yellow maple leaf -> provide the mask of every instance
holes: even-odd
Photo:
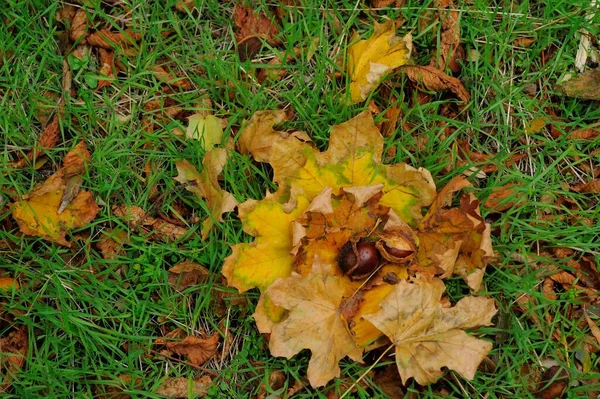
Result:
[[[340,374],[339,361],[346,356],[356,361],[362,361],[362,350],[356,345],[341,316],[340,306],[343,298],[352,292],[352,285],[348,277],[340,278],[331,274],[329,267],[315,261],[313,270],[306,278],[296,275],[278,280],[269,287],[268,292],[273,302],[289,311],[288,317],[273,327],[269,343],[270,350],[273,355],[290,358],[303,349],[311,349],[311,358],[308,368],[308,379],[313,387],[323,386],[329,381]]]
[[[70,182],[75,180],[81,182],[80,175],[85,171],[85,165],[91,156],[82,141],[65,156],[63,166],[43,183],[35,186],[32,192],[25,196],[23,200],[15,203],[11,208],[12,214],[24,234],[38,236],[65,246],[70,246],[70,242],[66,240],[66,234],[69,230],[82,227],[94,219],[99,210],[91,192],[80,190],[78,184],[76,190],[69,190]]]
[[[194,193],[206,201],[210,214],[208,218],[203,222],[202,233],[202,239],[205,240],[214,224],[214,219],[223,222],[222,214],[234,210],[238,203],[232,194],[222,189],[219,184],[218,177],[222,171],[227,159],[227,150],[223,148],[216,148],[206,152],[203,161],[203,167],[201,172],[198,172],[195,167],[188,162],[184,160],[175,163],[179,173],[175,180],[181,183],[193,182],[194,184],[187,187],[187,190]]]
[[[380,311],[364,317],[391,339],[395,346],[397,366],[404,385],[412,376],[421,386],[434,382],[443,374],[442,368],[447,367],[457,372],[467,379],[473,378],[479,364],[492,348],[492,343],[469,335],[463,330],[489,325],[496,311],[493,299],[482,297],[464,297],[454,307],[446,308],[441,304],[441,298],[445,288],[443,282],[439,279],[428,280],[418,279],[412,282],[402,281],[380,303]]]
[[[395,36],[396,27],[394,21],[388,20],[381,24],[375,22],[373,35],[368,39],[358,41],[348,49],[347,71],[351,77],[350,92],[352,105],[364,100],[376,88],[387,73],[394,69],[407,63],[409,59],[412,46],[412,39],[410,34],[402,38]]]

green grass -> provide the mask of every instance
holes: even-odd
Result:
[[[133,397],[147,398],[165,376],[196,376],[202,372],[152,353],[152,342],[177,326],[190,334],[201,330],[232,333],[232,351],[203,365],[219,374],[208,396],[218,398],[253,398],[272,372],[282,369],[288,377],[286,387],[305,376],[308,356],[305,352],[289,361],[269,356],[265,339],[258,334],[251,316],[258,294],[250,291],[248,305],[232,305],[226,313],[217,312],[213,290],[231,244],[249,240],[235,214],[226,215],[204,243],[199,239],[200,223],[208,213],[175,180],[175,161],[185,159],[200,168],[203,152],[200,143],[171,135],[170,130],[186,125],[184,120],[164,119],[143,109],[148,100],[170,98],[189,116],[202,98],[211,98],[217,116],[229,119],[226,133],[234,137],[243,121],[259,110],[289,107],[296,115],[286,126],[307,131],[321,149],[327,148],[329,127],[343,122],[361,112],[366,105],[344,106],[347,81],[333,78],[353,32],[368,36],[374,20],[402,16],[405,21],[399,32],[413,32],[417,63],[426,65],[438,44],[434,26],[420,23],[420,17],[431,10],[432,1],[409,0],[403,9],[371,10],[355,1],[306,1],[282,20],[282,47],[264,46],[255,61],[238,61],[231,18],[234,2],[197,1],[199,11],[180,13],[173,10],[174,1],[124,1],[132,11],[124,17],[123,9],[92,0],[88,9],[96,27],[120,27],[123,20],[144,35],[133,55],[119,57],[125,68],[113,85],[97,92],[88,84],[98,70],[94,59],[72,74],[77,95],[66,100],[59,146],[44,153],[48,161],[40,168],[11,169],[7,164],[33,147],[42,128],[39,115],[57,111],[61,87],[63,59],[58,50],[58,32],[63,29],[55,18],[60,2],[33,0],[9,0],[0,6],[0,135],[3,145],[0,179],[0,265],[3,274],[16,277],[22,287],[16,291],[0,293],[0,337],[16,326],[28,326],[29,345],[25,364],[5,398],[93,398],[116,386]],[[533,119],[547,116],[551,106],[560,118],[553,126],[562,133],[600,120],[597,103],[558,96],[555,83],[573,68],[579,40],[576,34],[583,27],[597,37],[599,18],[585,20],[590,1],[485,1],[458,1],[463,46],[478,59],[464,62],[460,76],[473,98],[462,111],[448,93],[434,94],[431,102],[418,106],[403,87],[406,82],[400,74],[387,79],[383,86],[396,98],[409,134],[399,126],[385,145],[398,147],[390,162],[402,161],[431,170],[439,186],[477,164],[458,165],[455,144],[463,139],[471,150],[494,155],[499,170],[482,179],[473,179],[478,197],[485,200],[493,188],[518,182],[527,201],[498,215],[489,215],[504,231],[493,240],[499,259],[488,270],[484,290],[495,298],[500,310],[496,326],[482,329],[496,344],[490,358],[495,359],[496,369],[485,368],[470,382],[450,372],[436,384],[422,388],[411,382],[407,389],[423,398],[443,397],[442,390],[455,397],[490,398],[529,398],[532,377],[524,371],[527,365],[533,373],[549,360],[555,361],[571,375],[566,398],[587,397],[600,390],[599,356],[590,353],[590,371],[582,371],[580,356],[590,329],[571,313],[581,307],[581,299],[572,291],[559,292],[556,300],[546,299],[539,290],[543,276],[533,263],[516,263],[513,255],[527,255],[538,263],[567,268],[567,264],[550,258],[544,250],[555,247],[576,248],[576,255],[591,254],[598,261],[598,229],[565,218],[600,220],[597,195],[572,193],[565,186],[592,179],[600,159],[598,143],[552,138],[547,129],[527,136],[524,131]],[[82,139],[93,154],[83,182],[103,208],[89,227],[73,233],[73,248],[61,247],[36,238],[20,235],[7,207],[11,198],[25,194],[56,170],[66,152]],[[184,206],[190,232],[185,240],[174,243],[150,241],[112,214],[112,205],[136,205],[146,210],[159,208],[167,215]],[[236,153],[224,170],[224,183],[239,201],[258,199],[275,189],[269,168]],[[167,282],[167,269],[185,259],[199,262],[215,273],[212,280],[177,293]],[[293,47],[308,48],[316,37],[320,43],[310,61],[304,52],[285,66],[289,73],[283,79],[260,84],[248,77],[275,55],[293,53]],[[364,374],[368,366],[343,361],[342,377],[321,390],[305,389],[294,398],[325,398],[332,389],[341,391]],[[113,260],[104,260],[94,244],[111,228],[125,229],[129,237],[125,253]],[[168,92],[152,73],[153,65],[165,62],[193,82],[193,90]],[[368,374],[352,398],[385,397]],[[534,296],[535,305],[524,313],[517,310],[516,302],[524,293]],[[393,105],[380,89],[371,96],[383,112]],[[454,301],[465,294],[463,282],[451,280],[449,291]],[[513,41],[522,35],[538,39],[528,48],[514,48]],[[566,208],[542,200],[564,197],[576,204]],[[141,120],[156,117],[154,132],[145,132]],[[139,385],[120,382],[122,373],[142,380]],[[514,153],[527,155],[514,166],[505,162]],[[152,195],[154,187],[166,195],[159,204]],[[459,116],[447,117],[441,110],[449,105]],[[555,54],[543,63],[541,53],[551,48]],[[532,83],[537,87],[534,96],[525,92]],[[541,328],[530,321],[532,315],[542,320]],[[417,146],[417,137],[427,137],[426,145]],[[561,343],[552,337],[557,330],[564,338]],[[267,8],[274,2],[260,1],[258,7]],[[392,361],[386,358],[375,370]]]

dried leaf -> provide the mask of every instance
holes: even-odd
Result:
[[[580,128],[582,129],[577,129],[569,133],[567,138],[573,140],[593,140],[600,136],[600,128]]]
[[[459,67],[456,59],[457,51],[460,45],[460,36],[459,11],[451,0],[441,1],[437,0],[436,3],[441,24],[440,42],[438,51],[432,59],[430,65],[442,71],[448,68],[455,69]]]
[[[140,229],[142,234],[150,234],[150,239],[161,240],[167,242],[177,241],[187,233],[187,229],[173,224],[160,219],[154,218],[146,215],[145,211],[139,207],[135,206],[129,206],[122,205],[118,206],[113,206],[112,210],[114,215],[126,221],[132,229]]]
[[[24,167],[28,162],[32,161],[41,155],[46,150],[54,148],[58,144],[60,137],[59,119],[57,114],[55,114],[51,121],[46,126],[40,135],[37,142],[36,148],[32,151],[24,158],[12,164],[12,166],[16,168]]]
[[[157,395],[161,395],[170,398],[180,398],[199,397],[203,397],[207,395],[210,387],[212,384],[212,380],[210,376],[205,375],[191,380],[186,377],[166,378],[154,392]]]
[[[467,334],[464,330],[492,324],[491,320],[496,312],[494,302],[491,298],[477,297],[466,297],[459,301],[454,307],[446,308],[442,306],[441,299],[445,285],[438,279],[430,281],[420,279],[412,282],[401,281],[381,303],[381,311],[365,317],[391,339],[396,349],[396,363],[404,385],[412,377],[421,385],[429,384],[437,380],[443,373],[441,369],[446,367],[457,372],[467,379],[473,379],[479,364],[492,348],[492,343],[478,339]]]
[[[188,261],[179,263],[168,270],[169,274],[168,278],[169,284],[179,291],[183,290],[200,282],[207,281],[210,277],[211,274],[208,269],[194,262]]]
[[[488,209],[498,212],[501,212],[511,208],[522,206],[526,201],[522,191],[516,190],[521,186],[516,183],[510,183],[500,187],[493,188],[491,193],[484,205]]]
[[[539,399],[552,399],[561,398],[569,384],[569,376],[567,371],[557,366],[553,366],[544,372],[538,385],[538,390],[535,394],[535,397]]]
[[[123,230],[119,229],[108,229],[103,232],[103,236],[96,244],[102,255],[104,259],[115,259],[122,251],[122,246],[128,242],[128,237],[127,233]]]
[[[570,188],[574,191],[584,193],[600,193],[600,179],[594,179],[590,181],[589,182],[576,185]]]
[[[457,97],[465,103],[470,102],[470,94],[459,79],[452,77],[437,69],[431,66],[422,66],[412,65],[408,66],[404,65],[398,69],[402,72],[412,81],[416,83],[421,84],[428,90],[438,92],[448,90],[452,91]]]
[[[88,28],[88,23],[86,11],[84,8],[79,8],[75,13],[71,21],[70,34],[70,38],[72,42],[76,43],[80,41],[86,37]]]
[[[298,275],[278,280],[269,287],[268,292],[272,302],[289,310],[288,317],[273,328],[269,344],[270,351],[275,356],[282,356],[289,359],[303,349],[310,349],[312,354],[308,369],[308,378],[312,387],[323,386],[333,378],[340,375],[339,361],[347,355],[355,361],[362,361],[362,351],[354,342],[341,316],[340,307],[342,299],[347,293],[350,283],[348,279],[340,279],[328,273],[327,266],[315,262],[313,272],[305,279]]]
[[[395,36],[396,27],[393,20],[387,20],[382,25],[375,22],[373,35],[368,39],[360,40],[349,47],[346,69],[351,79],[350,88],[350,96],[352,105],[364,100],[375,89],[386,75],[394,69],[408,62],[412,46],[412,39],[409,34],[403,38]]]
[[[584,72],[559,85],[557,89],[565,95],[569,97],[579,98],[589,100],[600,100],[600,68],[591,69]]]
[[[537,39],[534,37],[519,37],[513,41],[513,46],[516,47],[526,48],[530,47],[533,43],[535,43]]]
[[[192,84],[190,80],[186,78],[179,77],[174,74],[169,72],[162,66],[154,66],[153,73],[156,79],[167,84],[171,86],[178,87],[185,90],[188,90],[192,88]]]
[[[45,182],[35,186],[32,192],[25,196],[23,200],[15,203],[11,208],[12,214],[19,225],[20,231],[28,235],[38,236],[65,246],[70,246],[70,242],[66,240],[66,233],[70,230],[82,227],[94,219],[99,209],[91,193],[87,191],[79,191],[61,213],[57,212],[70,179],[83,173],[90,155],[83,143],[79,143],[76,147],[67,154],[62,168],[48,178]]]
[[[279,34],[276,18],[255,11],[251,8],[236,3],[234,10],[233,20],[237,29],[235,36],[238,46],[238,51],[241,62],[255,57],[262,45],[261,39],[266,40],[270,45],[275,46],[281,44],[281,40],[275,37]]]
[[[214,224],[215,219],[220,222],[223,222],[222,214],[234,210],[238,203],[232,194],[222,189],[219,184],[218,177],[221,173],[227,161],[227,150],[223,148],[217,148],[206,152],[203,161],[203,165],[202,172],[198,172],[195,167],[185,160],[176,162],[176,166],[178,171],[178,176],[174,179],[181,183],[193,183],[187,187],[187,190],[194,193],[200,198],[204,200],[209,208],[210,216],[204,221],[202,229],[202,239],[205,240]]]
[[[105,28],[88,35],[86,40],[89,45],[96,47],[100,47],[108,50],[112,50],[116,48],[131,46],[141,40],[142,34],[126,29],[121,32],[113,32],[106,28]]]
[[[201,338],[193,336],[188,336],[179,342],[170,342],[166,343],[167,349],[179,355],[185,355],[193,365],[198,366],[206,362],[216,355],[219,338],[219,334],[215,333],[207,338]]]
[[[3,377],[0,386],[0,393],[5,392],[10,388],[13,381],[23,367],[28,349],[28,340],[27,327],[21,326],[11,331],[10,331],[6,337],[0,337],[0,350],[3,354],[0,358],[0,373]]]

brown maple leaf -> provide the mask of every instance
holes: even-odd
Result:
[[[312,354],[307,373],[309,381],[313,387],[323,386],[333,378],[340,375],[339,361],[347,355],[355,361],[362,361],[362,351],[355,343],[341,315],[340,305],[344,297],[352,293],[350,280],[345,277],[341,278],[333,275],[328,265],[323,265],[316,261],[311,274],[305,278],[297,275],[278,280],[269,287],[268,294],[273,302],[289,311],[287,319],[275,325],[272,330],[269,345],[272,355],[290,358],[303,349],[310,349]]]
[[[421,385],[429,384],[437,380],[443,373],[442,368],[446,367],[457,372],[467,379],[473,378],[479,364],[492,348],[492,343],[468,335],[464,330],[491,324],[491,319],[496,312],[493,299],[482,297],[464,297],[453,307],[447,308],[442,305],[441,300],[445,287],[441,279],[418,279],[412,282],[400,281],[393,290],[380,304],[381,310],[364,317],[390,338],[395,346],[397,366],[404,385],[412,377]]]
[[[282,41],[276,38],[279,32],[276,23],[277,21],[275,17],[270,18],[265,14],[239,4],[235,4],[233,19],[237,30],[235,35],[239,48],[238,52],[241,60],[251,59],[259,52],[261,45],[261,39],[263,39],[273,46],[279,45]]]

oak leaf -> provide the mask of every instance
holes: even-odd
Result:
[[[421,386],[434,382],[443,374],[442,368],[446,367],[455,371],[467,379],[473,378],[479,364],[492,348],[492,343],[469,335],[463,330],[491,324],[491,319],[496,312],[494,300],[483,297],[467,297],[460,300],[454,307],[445,308],[440,301],[445,288],[441,279],[426,280],[418,279],[412,282],[402,281],[396,285],[393,290],[380,304],[380,311],[364,317],[390,338],[395,346],[397,366],[404,385],[412,376]]]
[[[202,240],[206,239],[216,220],[223,223],[222,213],[233,211],[238,203],[232,194],[222,189],[219,184],[218,177],[221,173],[227,161],[227,150],[223,148],[216,148],[206,152],[202,165],[202,171],[198,172],[194,166],[188,162],[184,160],[175,163],[178,171],[178,176],[174,179],[181,183],[192,183],[187,186],[187,190],[194,193],[200,198],[206,201],[210,215],[203,223],[202,230]]]
[[[408,62],[412,46],[412,39],[410,35],[401,38],[395,35],[396,28],[394,21],[388,20],[381,24],[375,22],[374,31],[371,37],[357,42],[348,48],[348,59],[346,68],[351,80],[350,89],[351,104],[365,100],[385,76],[394,69]]]
[[[341,278],[332,275],[328,266],[315,261],[313,270],[307,278],[297,275],[278,280],[269,287],[268,291],[271,301],[289,311],[287,318],[272,329],[269,345],[270,351],[275,356],[290,358],[303,349],[310,349],[312,353],[308,368],[308,379],[313,387],[323,386],[333,378],[340,375],[339,361],[347,355],[355,361],[362,361],[362,350],[356,345],[341,316],[340,305],[344,296],[348,296],[351,283],[347,277]]]
[[[90,155],[83,143],[79,143],[76,147],[67,154],[62,167],[44,182],[34,187],[33,191],[14,204],[11,209],[13,216],[17,222],[22,233],[29,235],[38,236],[65,246],[71,246],[70,242],[66,240],[66,233],[71,230],[85,226],[94,219],[100,209],[89,191],[78,190],[66,204],[64,200],[70,182],[78,180],[85,170],[85,164],[89,161]]]

